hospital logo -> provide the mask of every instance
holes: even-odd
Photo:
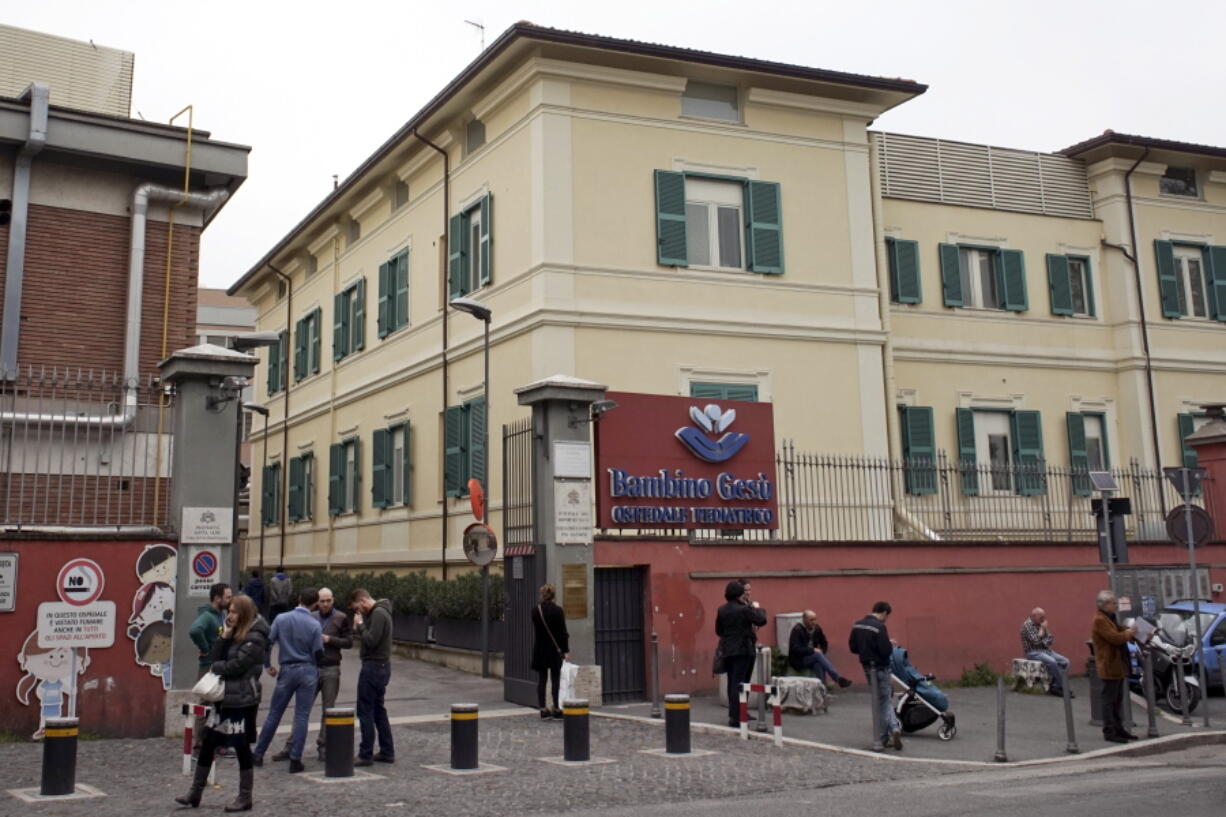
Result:
[[[689,413],[694,425],[682,427],[675,432],[675,436],[695,456],[704,461],[711,463],[721,463],[733,458],[748,442],[751,435],[737,432],[724,432],[736,419],[736,409],[722,411],[718,405],[708,404],[701,410],[696,406],[690,406]],[[711,438],[718,434],[723,434],[716,440]]]

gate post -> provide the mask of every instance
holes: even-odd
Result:
[[[595,458],[591,441],[591,405],[605,397],[606,385],[567,376],[556,375],[515,389],[520,405],[531,406],[533,434],[538,443],[534,448],[534,496],[537,552],[545,555],[545,581],[555,586],[566,617],[573,660],[587,672],[600,670],[595,664],[594,589],[592,534],[594,528],[591,473]],[[593,687],[574,690],[575,697],[588,697],[598,706],[601,688],[598,676],[585,679]],[[556,507],[555,496],[577,495],[578,501],[562,509]]]

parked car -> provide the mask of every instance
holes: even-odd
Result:
[[[1199,603],[1203,638],[1202,649],[1207,682],[1211,688],[1223,686],[1223,669],[1226,664],[1226,604],[1203,601]],[[1158,622],[1176,641],[1176,646],[1181,646],[1195,640],[1195,623],[1193,619],[1193,603],[1189,600],[1176,601],[1158,611]]]

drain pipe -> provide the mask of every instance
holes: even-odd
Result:
[[[24,272],[25,251],[27,231],[31,169],[34,157],[45,147],[47,136],[49,101],[49,88],[46,84],[34,83],[27,87],[21,97],[30,101],[28,137],[15,159],[12,187],[12,209],[8,240],[4,306],[0,342],[0,375],[7,380],[16,378]]]
[[[1134,278],[1142,340],[1151,427],[1151,438],[1155,468],[1161,468],[1161,459],[1150,343],[1149,338],[1136,235],[1136,226],[1130,177],[1150,153],[1150,148],[1146,147],[1144,152],[1124,175],[1124,180],[1131,246],[1131,253],[1123,247],[1103,240],[1102,244],[1120,251],[1133,266]],[[1165,511],[1165,502],[1160,492],[1163,513]]]
[[[288,438],[291,377],[289,373],[289,350],[292,346],[293,337],[292,316],[293,283],[290,276],[277,268],[270,262],[267,267],[285,282],[287,289],[287,304],[286,343],[281,352],[280,371],[284,374],[285,382],[283,402],[281,476],[281,488],[278,515],[280,523],[278,567],[284,564],[286,529],[288,522]],[[266,421],[263,441],[265,461],[267,457],[268,438]],[[261,541],[263,538],[264,526],[261,521]]]
[[[442,409],[445,417],[449,402],[448,326],[448,262],[443,262],[441,272],[441,289],[444,303],[442,311]],[[450,204],[449,195],[449,155],[444,149],[422,136],[415,127],[411,134],[443,157],[443,230],[442,234],[444,259],[448,257],[448,239]],[[442,504],[441,566],[442,580],[446,581],[448,572],[447,563],[447,549],[449,538],[449,521],[448,500],[445,489]],[[490,444],[487,438],[486,447]]]

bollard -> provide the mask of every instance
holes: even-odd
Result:
[[[589,699],[574,699],[563,702],[563,712],[564,760],[568,762],[585,762],[590,760],[590,736]]]
[[[1189,695],[1185,677],[1182,657],[1175,658],[1175,670],[1176,680],[1178,684],[1182,713],[1182,718],[1181,723],[1185,726],[1191,726],[1193,722],[1190,716],[1189,704],[1188,699]]]
[[[1097,667],[1095,658],[1092,653],[1086,664],[1086,674],[1089,685],[1090,707],[1091,717],[1089,722],[1090,726],[1102,726],[1102,683],[1097,673]]]
[[[1067,734],[1066,753],[1075,754],[1079,753],[1079,748],[1076,739],[1071,700],[1071,690],[1069,684],[1069,675],[1066,671],[1063,675],[1062,691]]]
[[[689,754],[691,750],[690,719],[690,696],[686,694],[670,694],[665,696],[666,753],[671,754]]]
[[[325,711],[325,778],[348,778],[354,776],[354,709],[350,707],[330,708]]]
[[[1133,719],[1130,686],[1130,670],[1126,666],[1126,673],[1123,683],[1123,689],[1121,713],[1121,722],[1125,731],[1131,734],[1135,728],[1135,723]]]
[[[879,685],[878,676],[875,666],[870,666],[868,674],[870,682],[872,702],[872,726],[873,732],[872,751],[884,751],[884,744],[882,738],[883,725],[881,717],[881,709],[879,701]]]
[[[451,769],[456,770],[474,770],[479,768],[478,753],[478,721],[479,707],[477,703],[453,703],[451,707]]]
[[[994,762],[1007,762],[1007,757],[1005,749],[1005,689],[1003,676],[998,676],[997,681],[997,746],[994,758]]]
[[[757,677],[756,683],[763,686],[769,684],[769,678],[771,667],[771,653],[769,647],[759,647],[756,653],[756,659],[755,666]],[[765,694],[760,694],[758,700],[756,731],[761,732],[769,731],[766,722],[766,712],[767,702]]]
[[[1144,676],[1143,688],[1146,700],[1148,726],[1146,736],[1152,738],[1160,736],[1156,724],[1156,700],[1153,675],[1152,654],[1148,648],[1143,648]]]
[[[60,796],[73,794],[75,790],[76,757],[78,738],[78,718],[46,718],[44,730],[44,744],[40,796]]]
[[[655,718],[661,718],[659,671],[659,665],[658,650],[659,638],[657,632],[651,632],[651,656],[653,681],[652,696],[652,705],[650,713],[650,717]]]

